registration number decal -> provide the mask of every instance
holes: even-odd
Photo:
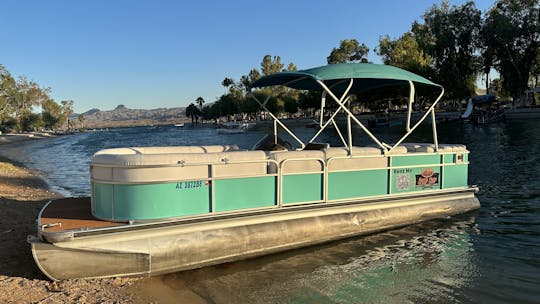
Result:
[[[183,182],[178,182],[176,185],[176,189],[178,190],[195,188],[199,188],[203,186],[207,186],[208,184],[208,182],[200,181],[187,181]]]

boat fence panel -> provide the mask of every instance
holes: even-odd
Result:
[[[352,147],[351,152],[353,156],[348,156],[348,151],[344,148],[330,148],[324,150],[327,164],[327,198],[329,201],[350,199],[387,194],[388,168],[388,160],[382,153],[381,148],[371,147]]]
[[[300,204],[320,202],[324,202],[324,172],[325,168],[324,164],[324,151],[305,150],[303,151],[290,151],[271,153],[270,157],[280,164],[280,175],[279,179],[281,185],[280,190],[280,201],[282,205],[293,204]]]
[[[266,155],[263,151],[242,151],[240,152],[224,153],[222,160],[225,164],[216,164],[212,165],[212,186],[213,194],[211,199],[213,204],[212,212],[217,212],[268,207],[277,206],[277,189],[276,174],[268,175],[267,171],[268,163]]]

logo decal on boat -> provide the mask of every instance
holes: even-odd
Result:
[[[431,188],[437,185],[438,185],[439,179],[439,173],[435,172],[432,168],[426,168],[421,171],[421,174],[416,175],[416,185],[417,187],[426,188]]]
[[[401,191],[408,190],[410,186],[409,180],[409,174],[396,174],[396,190]]]

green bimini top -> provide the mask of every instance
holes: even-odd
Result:
[[[265,76],[257,80],[252,84],[251,88],[283,85],[292,88],[302,90],[313,90],[318,91],[322,90],[321,86],[316,80],[320,80],[333,91],[337,92],[344,91],[349,84],[347,80],[354,79],[353,86],[350,92],[360,93],[384,87],[408,85],[408,81],[435,88],[442,88],[441,86],[423,77],[399,68],[387,65],[366,63],[342,63],[340,64],[331,64],[306,70],[281,72]]]

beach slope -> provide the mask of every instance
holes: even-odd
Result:
[[[26,241],[27,235],[35,234],[35,220],[41,208],[49,200],[61,196],[49,190],[47,184],[29,170],[0,156],[0,241],[2,245],[0,251],[0,303],[132,303],[124,289],[132,284],[136,279],[131,279],[69,280],[57,283],[53,283],[44,276],[37,267],[32,257],[30,247]]]

